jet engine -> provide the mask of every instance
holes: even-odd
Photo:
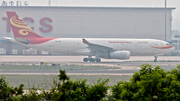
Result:
[[[128,59],[130,58],[130,52],[128,51],[115,51],[113,52],[107,53],[103,53],[101,54],[101,58],[112,59],[123,59],[121,60],[125,59],[123,60]]]

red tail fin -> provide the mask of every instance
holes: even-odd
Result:
[[[24,22],[16,13],[17,12],[13,12],[7,11],[6,14],[7,12],[8,19],[10,23],[13,33],[15,37],[19,37],[24,39],[25,38],[42,38],[42,37],[38,35]]]

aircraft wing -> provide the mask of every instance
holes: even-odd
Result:
[[[110,52],[115,50],[114,49],[110,47],[102,45],[91,43],[87,41],[87,40],[83,38],[82,40],[84,44],[87,44],[89,46],[87,48],[91,49],[93,51],[103,51],[108,52],[106,51]]]

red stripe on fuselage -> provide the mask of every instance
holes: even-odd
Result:
[[[172,45],[169,45],[165,46],[151,46],[151,47],[159,49],[166,49],[173,48],[173,46]]]

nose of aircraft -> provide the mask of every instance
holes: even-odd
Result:
[[[171,50],[172,52],[175,48],[171,45],[172,46]]]
[[[169,47],[168,51],[170,52],[174,50],[175,48],[171,45],[169,45]]]

